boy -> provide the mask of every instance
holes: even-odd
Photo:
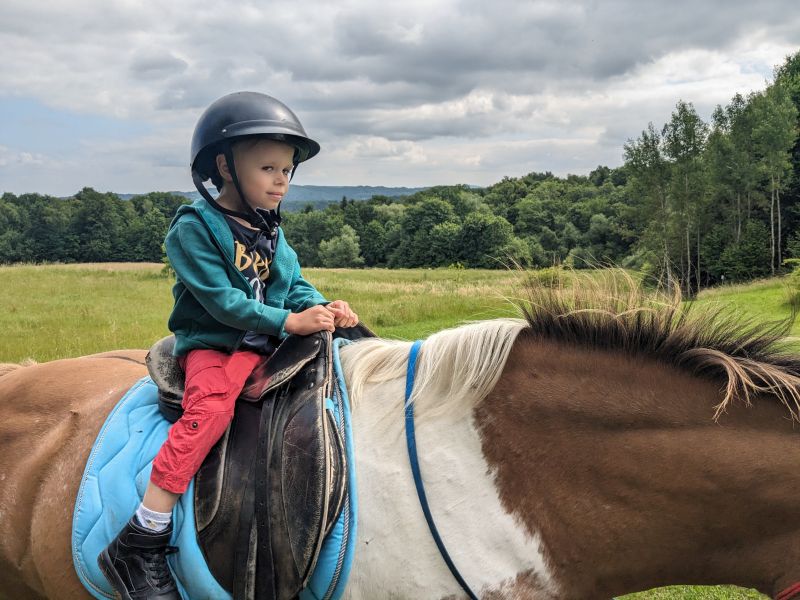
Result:
[[[305,335],[324,330],[355,326],[359,319],[344,300],[329,302],[309,283],[302,278],[296,254],[285,241],[280,224],[280,202],[299,163],[316,155],[320,146],[308,137],[296,116],[284,104],[264,94],[241,92],[220,98],[207,109],[198,121],[192,141],[192,176],[203,199],[179,208],[165,239],[166,252],[177,275],[173,291],[175,304],[168,323],[176,338],[174,353],[186,375],[182,417],[169,429],[168,437],[153,462],[149,484],[139,508],[114,541],[97,557],[102,570],[123,600],[178,600],[180,596],[164,555],[176,551],[167,545],[172,532],[171,511],[212,446],[219,440],[232,419],[235,401],[252,369],[289,333]],[[220,192],[215,201],[202,183],[209,177]]]

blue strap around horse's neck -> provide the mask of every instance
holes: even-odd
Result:
[[[415,373],[415,368],[418,352],[423,341],[417,340],[411,348],[408,365],[405,396],[405,421],[407,445],[412,472],[419,500],[430,531],[438,548],[450,571],[471,600],[477,600],[477,596],[470,589],[453,563],[439,535],[429,508],[420,472],[416,450],[413,405],[409,400],[412,392]]]

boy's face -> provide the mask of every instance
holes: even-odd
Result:
[[[293,168],[294,147],[276,140],[258,140],[252,142],[248,141],[237,145],[233,148],[237,175],[244,194],[254,207],[259,207],[269,210],[277,208],[289,185],[289,177]],[[226,167],[221,173],[225,181],[226,188],[236,191]]]

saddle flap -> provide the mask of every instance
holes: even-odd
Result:
[[[321,540],[328,511],[328,455],[326,445],[331,432],[324,411],[320,416],[320,411],[313,406],[314,399],[302,405],[292,418],[286,422],[280,460],[280,487],[273,486],[272,491],[280,493],[282,502],[271,504],[277,510],[270,517],[275,526],[279,523],[285,527],[285,536],[273,526],[273,542],[288,541],[287,556],[292,558],[293,566],[300,580],[304,579],[311,564],[316,542]],[[278,548],[276,554],[281,554],[284,549]]]
[[[255,447],[259,435],[260,405],[252,403],[238,403],[233,419],[225,435],[212,448],[195,476],[194,512],[198,540],[210,569],[219,583],[230,592],[234,591],[235,570],[242,568],[248,573],[247,561],[255,559],[255,553],[250,559],[250,546],[255,543],[251,531],[253,510],[255,499],[254,485]]]
[[[267,474],[262,485],[256,484],[256,499],[266,501],[266,518],[259,521],[259,559],[263,539],[269,543],[271,566],[259,560],[258,568],[257,586],[267,579],[273,580],[275,598],[288,600],[295,597],[305,585],[315,565],[328,526],[329,508],[332,499],[331,480],[332,451],[339,450],[331,438],[339,433],[330,427],[331,421],[325,399],[332,385],[331,334],[320,334],[320,350],[316,358],[288,383],[291,392],[272,407],[270,428],[270,449],[266,455],[259,453],[259,472],[265,467]],[[269,597],[265,589],[262,597]]]
[[[297,339],[283,348],[283,359],[275,362],[271,370],[260,364],[262,387],[255,386],[252,393],[261,395],[258,401],[238,402],[229,431],[212,450],[196,475],[195,510],[199,540],[216,579],[237,598],[288,600],[294,598],[307,583],[314,568],[326,534],[339,515],[346,487],[346,460],[343,441],[326,401],[333,384],[332,337],[327,331]]]

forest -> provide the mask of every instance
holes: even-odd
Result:
[[[558,177],[548,172],[505,178],[483,189],[462,185],[431,187],[404,197],[374,196],[368,200],[343,199],[320,210],[309,204],[297,212],[284,212],[282,227],[302,266],[414,268],[431,267],[504,268],[515,263],[529,268],[560,264],[580,268],[614,264],[659,277],[669,272],[689,297],[703,288],[726,282],[740,282],[784,272],[800,254],[800,51],[778,66],[764,89],[745,96],[736,93],[726,106],[717,106],[707,123],[699,116],[691,101],[679,99],[668,119],[660,126],[650,122],[621,148],[623,164],[615,169],[600,165],[588,174]],[[159,191],[126,199],[86,187],[70,198],[6,193],[0,197],[0,263],[140,261],[157,262],[163,260],[163,239],[176,208],[188,199]]]

